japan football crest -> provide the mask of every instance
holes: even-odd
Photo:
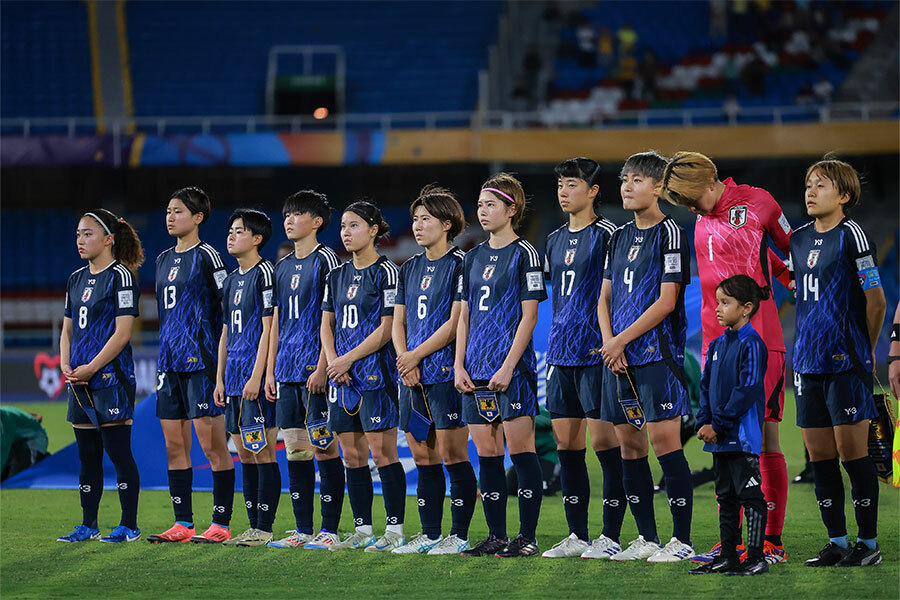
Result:
[[[743,226],[747,221],[747,205],[742,205],[740,206],[734,206],[729,209],[729,218],[728,220],[730,225],[736,228]]]
[[[431,275],[425,275],[427,276],[423,276],[421,283],[421,290],[425,291],[429,288],[433,278]]]
[[[350,284],[352,285],[348,286],[347,293],[347,298],[351,300],[357,295],[357,293],[359,286],[358,284]]]
[[[820,249],[814,249],[809,252],[807,260],[807,265],[810,269],[816,266],[820,252]]]
[[[82,302],[87,302],[91,296],[93,288],[91,287],[85,287],[83,293],[82,298]]]
[[[171,282],[175,280],[179,271],[180,267],[176,266],[171,268],[168,274],[167,280]]]
[[[483,273],[483,278],[484,280],[488,280],[491,278],[493,274],[495,269],[495,265],[486,265],[484,270]]]
[[[294,274],[291,278],[290,286],[292,290],[296,290],[299,284],[300,276],[299,274]]]
[[[238,289],[235,293],[234,300],[234,304],[236,305],[240,304],[242,296],[242,289]]]
[[[628,262],[632,262],[636,259],[641,247],[642,246],[636,245],[630,247],[628,255]]]
[[[572,248],[573,249],[567,249],[565,253],[564,261],[566,265],[570,265],[573,263],[576,253],[576,249]]]

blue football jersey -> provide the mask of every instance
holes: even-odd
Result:
[[[338,355],[343,355],[360,344],[376,329],[380,326],[382,317],[393,316],[399,271],[396,265],[382,255],[375,263],[363,269],[356,269],[351,259],[330,272],[322,308],[323,312],[335,313],[335,348]],[[388,386],[395,386],[397,378],[396,355],[392,345],[389,341],[379,350],[354,363],[349,372],[355,388],[359,391],[375,390]]]
[[[406,328],[407,350],[413,350],[424,342],[449,320],[452,307],[462,274],[462,266],[465,254],[459,248],[452,247],[444,256],[432,262],[422,253],[412,257],[401,266],[397,290],[396,303],[406,306]],[[421,383],[425,385],[451,381],[454,377],[453,370],[455,344],[452,343],[425,357],[420,362]]]
[[[176,252],[174,247],[166,250],[156,258],[156,292],[160,327],[158,365],[158,372],[192,372],[208,369],[215,370],[218,340],[222,329],[222,286],[227,275],[224,264],[218,252],[208,244],[202,242],[183,252]]]
[[[65,302],[64,315],[72,320],[72,336],[70,350],[70,365],[73,369],[89,363],[98,354],[115,332],[117,316],[139,316],[139,289],[135,275],[119,261],[114,261],[100,273],[92,274],[86,266],[74,272],[68,280]],[[89,381],[89,389],[94,390],[127,384],[135,385],[134,366],[131,346],[129,342],[112,361],[100,369]]]
[[[609,238],[615,229],[615,225],[607,219],[598,218],[593,224],[574,232],[566,225],[551,233],[547,238],[544,266],[545,277],[551,284],[553,317],[550,329],[546,364],[562,366],[587,366],[601,363],[602,337],[597,316],[597,307]]]
[[[320,244],[306,257],[299,259],[292,252],[276,263],[275,268],[274,305],[278,307],[278,345],[274,373],[276,381],[284,383],[305,383],[311,373],[316,369],[321,349],[320,336],[322,305],[327,274],[341,262],[333,250]]]
[[[262,319],[273,315],[273,284],[274,268],[270,262],[263,259],[245,272],[236,269],[227,276],[223,286],[224,304],[228,330],[226,339],[225,392],[228,396],[242,396],[244,386],[251,376],[255,363],[263,328]]]
[[[539,254],[528,241],[519,238],[501,249],[491,248],[487,240],[466,253],[459,298],[467,302],[469,315],[468,336],[465,357],[465,369],[473,380],[488,380],[499,370],[509,351],[522,316],[521,302],[528,300],[544,301],[547,297]],[[528,345],[516,370],[532,381],[536,380],[536,359],[531,340]]]
[[[638,229],[633,220],[617,229],[610,238],[604,278],[611,281],[610,314],[613,334],[617,335],[637,320],[659,297],[661,284],[665,282],[690,284],[690,260],[689,247],[684,230],[670,217],[666,217],[658,224],[647,229]],[[630,367],[663,360],[674,360],[677,365],[683,365],[686,336],[686,319],[684,301],[684,287],[682,287],[675,309],[665,317],[661,323],[626,346],[625,355]]]
[[[877,264],[877,256],[875,246],[860,226],[846,217],[839,225],[824,233],[818,233],[812,222],[796,230],[790,239],[790,263],[796,286],[796,329],[793,356],[793,368],[795,372],[807,374],[837,373],[861,367],[867,372],[872,372],[872,353],[866,321],[866,302],[865,291],[881,285]]]

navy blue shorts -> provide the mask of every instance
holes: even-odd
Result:
[[[211,379],[206,371],[197,371],[193,372],[163,372],[158,374],[156,416],[161,419],[172,420],[183,420],[209,416],[217,416],[223,414],[224,409],[215,405],[213,397],[215,381]]]
[[[523,416],[534,416],[538,415],[537,397],[534,389],[523,375],[517,374],[512,379],[506,391],[495,393],[500,413],[500,418],[490,422],[479,414],[474,394],[463,394],[463,419],[470,425],[488,424],[504,421]],[[478,387],[485,387],[489,380],[478,380],[473,382]]]
[[[427,410],[418,386],[412,390],[401,384],[399,390],[400,429],[408,431],[411,401],[416,411],[425,416],[431,416],[436,429],[447,429],[465,426],[465,422],[462,418],[462,395],[454,388],[454,383],[450,381],[423,386],[428,405]]]
[[[267,429],[276,427],[276,403],[268,401],[262,392],[256,400],[244,400],[239,396],[226,396],[225,423],[227,432],[233,434],[240,434],[240,426],[248,426],[263,423]]]
[[[846,371],[841,373],[825,374],[806,374],[794,373],[794,385],[797,408],[797,425],[802,428],[816,428],[855,423],[862,420],[875,418],[877,414],[872,391],[873,379],[871,372],[864,376],[853,371]]]
[[[374,390],[358,391],[349,385],[342,385],[338,389],[329,384],[328,389],[328,429],[334,433],[361,432],[370,432],[390,429],[398,426],[399,417],[397,403],[388,393],[384,387]]]
[[[92,403],[95,409],[99,423],[104,423],[132,419],[134,414],[135,394],[135,384],[127,384],[123,386],[117,385],[90,391],[85,385],[67,386],[68,404],[67,421],[73,424],[92,424],[86,413],[82,410],[81,405],[88,406]]]
[[[551,414],[551,418],[585,418],[600,419],[601,415],[603,380],[603,372],[607,369],[603,363],[597,365],[579,366],[558,366],[552,365],[547,367],[547,408]]]
[[[636,388],[635,392],[647,422],[658,421],[691,414],[689,395],[685,386],[683,368],[675,363],[671,366],[664,361],[658,361],[647,364],[628,368],[629,375]],[[631,388],[628,377],[624,375],[618,375],[605,368],[601,419],[617,425],[628,423],[619,400],[620,394],[624,397],[628,397]],[[675,372],[675,368],[683,370],[680,374]]]
[[[277,383],[277,390],[278,399],[276,403],[276,425],[283,429],[302,428],[306,427],[307,419],[309,413],[309,420],[314,421],[328,418],[328,402],[325,394],[310,394],[305,383]]]

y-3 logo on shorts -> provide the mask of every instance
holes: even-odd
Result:
[[[209,408],[209,404],[207,403],[198,403],[197,405],[198,409],[202,410],[206,410]]]
[[[112,415],[118,415],[120,411],[120,409],[118,408],[109,408],[109,414]]]
[[[660,406],[662,410],[672,410],[673,408],[673,403],[661,403]]]
[[[256,416],[255,415],[254,420],[256,423],[263,423],[265,422],[264,417],[260,416]]]
[[[512,402],[511,401],[510,406],[512,410],[521,410],[522,406],[522,404],[518,402]]]
[[[846,414],[849,415],[854,415],[858,412],[856,407],[849,407],[851,408],[846,408],[844,409]]]
[[[381,422],[381,418],[380,416],[376,416],[374,417],[370,417],[372,422],[372,423],[376,423],[376,424]]]

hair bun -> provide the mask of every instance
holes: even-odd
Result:
[[[760,296],[762,300],[766,300],[770,298],[772,291],[769,285],[764,286],[760,287]]]

